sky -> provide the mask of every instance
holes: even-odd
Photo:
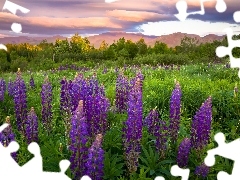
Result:
[[[233,18],[233,13],[240,10],[240,5],[239,0],[225,0],[228,9],[222,13],[217,12],[215,7],[217,0],[205,0],[204,5],[205,15],[198,14],[188,16],[184,22],[179,21],[174,15],[178,13],[176,6],[177,0],[119,0],[111,3],[107,3],[103,0],[11,0],[11,2],[30,10],[30,12],[24,13],[17,11],[16,15],[7,10],[0,11],[0,37],[15,36],[31,36],[42,37],[60,35],[70,37],[76,33],[78,33],[83,36],[89,36],[109,32],[118,32],[141,33],[145,35],[160,36],[179,32],[191,34],[196,34],[202,36],[209,34],[215,34],[220,35],[224,34],[223,29],[230,26],[237,35],[240,31],[240,23],[236,23]],[[200,0],[186,0],[188,7],[187,12],[194,12],[200,10]],[[11,26],[13,22],[22,24],[22,33],[16,33],[11,30]],[[0,7],[4,7],[5,0],[0,0]]]

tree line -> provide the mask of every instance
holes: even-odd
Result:
[[[107,44],[104,39],[99,48],[95,48],[86,37],[82,37],[77,33],[68,40],[63,40],[57,39],[54,43],[50,43],[45,40],[36,45],[28,44],[30,43],[12,44],[6,44],[8,51],[0,50],[0,71],[16,71],[19,66],[23,70],[31,69],[33,70],[57,68],[59,65],[70,64],[76,64],[88,66],[93,66],[97,63],[103,63],[107,65],[113,65],[122,66],[125,64],[148,64],[150,65],[163,64],[167,65],[172,64],[181,65],[186,64],[207,63],[222,62],[225,60],[217,57],[215,51],[218,46],[228,46],[227,37],[220,41],[216,40],[212,42],[201,43],[196,39],[185,36],[181,41],[180,45],[173,48],[162,42],[158,41],[157,40],[153,46],[148,46],[143,38],[139,39],[136,43],[131,40],[127,40],[123,37],[111,44]],[[233,48],[233,57],[240,57],[240,49]],[[240,35],[235,35],[233,39],[240,39]]]

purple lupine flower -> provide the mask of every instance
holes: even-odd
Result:
[[[91,147],[89,148],[88,153],[88,159],[86,164],[87,168],[87,175],[93,180],[102,180],[104,175],[104,151],[101,146],[102,146],[102,138],[103,138],[102,134],[98,134],[96,137],[96,138]]]
[[[66,137],[69,137],[70,125],[71,124],[70,119],[72,113],[71,110],[71,96],[70,91],[72,86],[72,82],[71,81],[67,81],[65,77],[64,77],[61,82],[60,102],[60,108],[61,114],[63,117],[64,118],[65,132]]]
[[[144,79],[144,77],[140,70],[139,70],[135,77],[130,80],[130,88],[132,88],[135,84],[135,83],[138,78],[142,81],[140,82],[141,84],[140,87],[141,85],[141,91],[143,86],[142,85],[142,83]]]
[[[32,107],[28,115],[28,117],[26,123],[26,133],[27,143],[30,144],[32,142],[38,142],[38,118],[35,112],[33,107]]]
[[[175,88],[172,92],[172,93],[170,101],[170,117],[169,134],[170,138],[173,144],[174,143],[177,141],[180,122],[180,116],[181,102],[181,98],[182,94],[179,82],[176,82],[175,87]]]
[[[200,164],[202,165],[196,167],[194,174],[197,174],[195,175],[199,176],[203,178],[206,178],[209,172],[210,168],[203,163],[204,164]]]
[[[191,144],[192,148],[196,149],[196,150],[200,151],[209,143],[211,127],[212,115],[212,100],[211,95],[202,105],[198,111],[197,110],[196,114],[193,119],[191,129]]]
[[[124,74],[119,74],[116,82],[116,100],[115,104],[116,106],[117,112],[122,113],[126,111],[127,111],[127,106],[129,91],[129,83],[127,78],[122,75]]]
[[[18,68],[17,76],[15,81],[14,84],[14,96],[15,112],[17,124],[18,130],[23,133],[24,136],[25,134],[25,123],[27,119],[27,101],[26,90],[26,86],[24,81],[22,78],[20,68]]]
[[[30,86],[31,88],[35,88],[35,83],[32,75],[31,74],[30,81]]]
[[[167,148],[166,141],[167,143],[167,129],[166,122],[162,120],[159,118],[159,114],[157,110],[156,111],[156,107],[155,109],[151,110],[147,117],[145,118],[144,125],[147,126],[148,130],[149,133],[156,137],[156,148],[160,154],[161,157],[164,157],[166,148]]]
[[[177,161],[177,163],[180,168],[184,168],[187,167],[189,158],[189,156],[191,148],[191,142],[189,138],[184,138],[180,144],[178,148]]]
[[[84,93],[88,92],[86,91],[87,92],[84,91],[86,87],[86,81],[84,79],[82,74],[76,74],[75,78],[69,87],[69,91],[71,99],[71,111],[73,114],[75,110],[78,106],[79,101],[81,100],[85,101],[85,95]]]
[[[60,100],[60,109],[62,114],[66,113],[68,114],[70,113],[71,103],[69,87],[71,83],[71,81],[68,82],[65,76],[61,81],[61,85]]]
[[[41,95],[42,107],[42,120],[44,127],[47,131],[50,131],[51,129],[52,111],[52,87],[50,82],[49,81],[48,77],[46,77],[43,84],[42,85]]]
[[[8,95],[13,97],[14,95],[14,82],[10,79],[12,78],[9,78],[8,87],[7,86],[8,94]]]
[[[94,137],[97,134],[105,134],[106,131],[108,127],[107,120],[107,112],[109,108],[110,104],[109,100],[105,97],[101,95],[95,95],[93,99],[92,98],[93,102],[93,117],[90,122],[92,123],[91,125],[95,127],[91,129],[94,130],[91,132]]]
[[[74,179],[78,179],[87,173],[86,170],[86,164],[85,164],[87,160],[88,149],[86,145],[88,141],[88,135],[86,119],[83,106],[83,102],[81,99],[78,106],[73,115],[71,119],[70,141],[70,145],[69,149],[71,152],[70,162],[71,162],[70,168],[74,175]]]
[[[97,79],[96,73],[95,72],[89,81],[88,89],[90,89],[88,91],[88,95],[92,95],[99,94],[100,90],[101,92],[100,88],[99,83]]]
[[[6,89],[6,83],[4,79],[0,79],[0,101],[3,101],[4,100],[4,96]]]
[[[12,130],[11,122],[10,121],[10,117],[8,116],[7,115],[6,120],[5,122],[10,125],[1,132],[0,133],[0,142],[1,142],[3,146],[7,147],[10,143],[10,142],[15,141],[15,135]],[[17,153],[15,152],[13,153],[11,153],[11,155],[16,162],[17,160]]]
[[[102,73],[105,74],[107,73],[107,68],[105,66]]]
[[[142,86],[141,88],[142,83],[140,78],[137,78],[137,80],[134,85],[129,94],[128,109],[128,118],[126,122],[124,123],[123,134],[123,141],[125,154],[125,158],[128,169],[130,173],[134,172],[137,170],[138,164],[138,159],[141,152],[141,148],[140,143],[142,136],[142,110],[143,106],[142,101]]]

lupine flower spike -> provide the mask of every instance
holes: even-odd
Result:
[[[31,75],[30,82],[30,86],[31,88],[35,88],[35,84],[32,74]]]
[[[84,107],[83,103],[85,103],[81,100],[80,99],[78,106],[73,115],[71,119],[70,141],[70,145],[69,149],[71,152],[70,162],[71,162],[70,168],[72,171],[74,175],[74,180],[76,179],[79,180],[82,176],[86,174],[86,164],[85,164],[87,159],[88,149],[86,145],[88,141],[88,135],[86,119],[84,111]]]
[[[189,138],[184,138],[182,142],[180,144],[178,150],[177,159],[177,163],[180,168],[186,168],[188,164],[188,161],[191,148],[191,142]]]
[[[157,108],[156,106],[153,110],[152,109],[146,118],[145,117],[144,126],[145,124],[148,128],[148,132],[154,136],[156,137],[156,148],[160,154],[161,159],[163,157],[164,157],[167,146],[166,147],[167,138],[168,134],[167,133],[168,128],[167,127],[165,121],[164,121],[159,118],[159,114],[156,108]]]
[[[211,95],[202,105],[198,111],[197,112],[193,119],[191,129],[191,146],[200,153],[203,148],[209,143],[211,127],[212,115],[212,100]]]
[[[0,133],[0,143],[2,143],[2,145],[6,147],[8,146],[10,142],[15,141],[15,136],[12,130],[11,121],[10,123],[10,118],[9,116],[6,117],[6,121],[4,121],[10,125],[1,132]],[[11,155],[16,162],[17,160],[17,153],[15,152],[13,153],[11,153]]]
[[[206,178],[209,172],[210,168],[203,163],[204,164],[200,164],[202,165],[196,167],[194,174],[200,177],[205,178]]]
[[[88,160],[86,164],[87,168],[87,175],[93,180],[101,180],[103,179],[104,171],[104,151],[102,148],[102,141],[103,137],[102,134],[98,134],[96,137],[96,138],[92,145],[89,149],[88,154]]]
[[[181,102],[181,98],[182,94],[179,82],[177,82],[176,81],[175,88],[172,93],[170,101],[170,118],[169,133],[171,141],[171,143],[175,143],[177,141],[179,128],[180,122],[180,116]]]
[[[51,84],[48,79],[48,77],[46,77],[42,86],[41,94],[42,106],[42,119],[44,127],[48,132],[51,130],[52,113],[52,88]]]
[[[8,92],[8,95],[13,97],[14,95],[14,83],[11,79],[11,77],[9,77],[8,88],[7,86],[8,90],[7,88]]]
[[[140,78],[137,78],[135,84],[132,88],[129,95],[128,108],[128,118],[126,122],[124,123],[123,134],[123,141],[125,154],[125,158],[129,172],[130,173],[134,172],[137,170],[138,164],[138,159],[141,152],[141,147],[140,143],[142,138],[142,108],[142,86],[141,88],[142,83]]]
[[[28,117],[26,123],[26,133],[27,143],[30,144],[32,142],[38,142],[38,119],[33,107],[32,107],[28,115]]]
[[[15,81],[14,84],[14,96],[15,112],[17,123],[18,130],[25,136],[25,123],[27,119],[27,101],[26,90],[26,86],[24,81],[22,78],[20,68],[18,68],[17,76]]]

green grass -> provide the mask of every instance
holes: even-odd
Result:
[[[212,139],[216,132],[221,131],[225,133],[227,140],[232,140],[238,138],[239,129],[237,129],[237,124],[240,119],[240,113],[239,108],[240,100],[239,96],[234,98],[233,90],[236,83],[240,84],[236,69],[227,69],[221,65],[217,65],[209,68],[203,65],[191,66],[182,66],[180,71],[176,70],[153,69],[146,66],[141,67],[145,78],[143,88],[143,112],[144,118],[155,106],[160,113],[163,120],[169,122],[169,102],[172,91],[174,87],[174,79],[180,82],[182,92],[181,127],[178,144],[184,137],[189,136],[191,121],[195,113],[204,101],[210,96],[212,96],[213,102],[213,107]],[[53,133],[48,136],[41,128],[39,133],[41,152],[44,164],[44,170],[51,171],[59,171],[59,166],[58,164],[61,159],[69,159],[70,154],[67,149],[64,137],[64,133],[63,120],[59,113],[60,87],[60,82],[64,75],[69,80],[74,78],[76,71],[67,70],[69,71],[49,72],[34,72],[33,75],[36,86],[36,89],[29,89],[30,73],[26,72],[22,73],[23,78],[28,88],[27,95],[28,111],[33,106],[39,118],[39,122],[41,122],[41,102],[40,93],[45,74],[47,74],[53,87],[53,117],[52,122],[55,128]],[[122,155],[121,132],[121,123],[127,119],[127,115],[109,113],[108,119],[112,125],[104,140],[103,146],[106,153],[106,167],[105,174],[106,178],[121,179],[125,173],[126,169],[125,165],[119,167],[115,175],[112,172],[109,163],[114,162],[124,163]],[[2,124],[6,116],[11,116],[11,120],[14,128],[14,132],[17,133],[17,140],[21,146],[19,153],[19,163],[24,164],[32,157],[26,149],[27,146],[17,132],[16,129],[13,100],[6,93],[5,100],[0,103],[0,119]],[[162,175],[169,179],[175,179],[167,173],[175,162],[176,156],[176,152],[169,152],[165,160],[169,160],[169,163],[162,163],[156,165],[154,170],[148,167],[141,161],[137,175],[133,175],[133,179],[144,179],[144,176],[154,179],[157,175]],[[106,95],[109,99],[112,106],[115,98],[115,88],[116,74],[113,69],[109,70],[106,74],[102,73],[103,69],[95,69],[84,73],[85,77],[90,76],[96,71],[99,82],[104,84]],[[216,168],[212,168],[209,176],[209,180],[216,176],[216,171],[223,170],[224,165],[230,162],[220,158],[217,162],[221,162],[222,166]],[[151,144],[154,147],[149,140],[148,133],[144,131],[145,135],[142,143],[145,149],[141,156],[147,158],[146,154],[148,150],[152,153],[147,144]],[[9,77],[15,79],[15,73],[5,73],[1,75],[7,82]],[[198,162],[194,162],[194,156],[189,161],[189,168],[193,171]],[[134,77],[135,72],[129,68],[123,73],[129,77]],[[63,151],[59,152],[59,144],[63,143]],[[213,147],[214,143],[210,143],[209,147]],[[70,177],[70,171],[68,170],[68,174]]]

